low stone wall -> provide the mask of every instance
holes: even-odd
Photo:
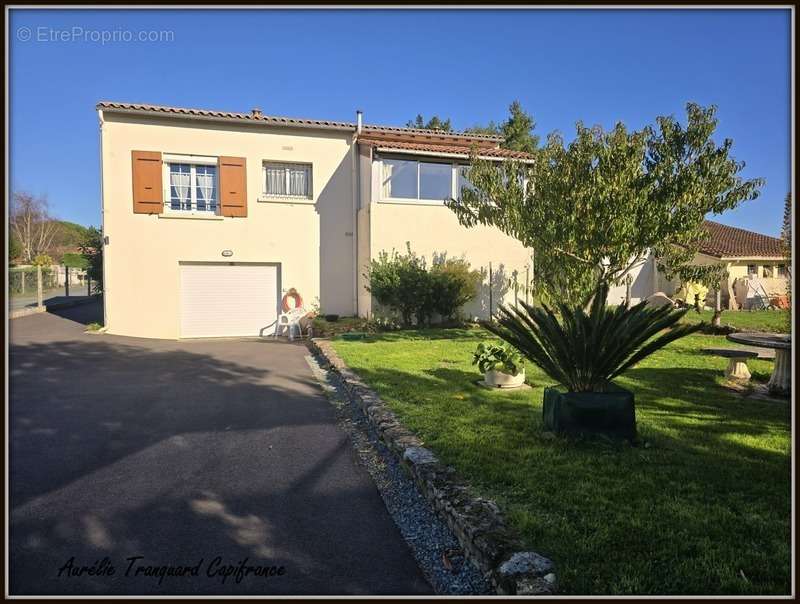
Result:
[[[404,464],[422,493],[455,534],[468,558],[491,582],[499,595],[550,595],[556,592],[557,584],[554,566],[550,560],[532,551],[524,551],[520,542],[507,526],[497,505],[490,500],[472,497],[466,484],[459,479],[452,468],[444,466],[429,449],[423,447],[421,441],[403,425],[380,397],[361,380],[342,360],[327,340],[313,338],[308,345],[340,376],[347,394],[359,405],[386,445]]]
[[[34,314],[63,309],[86,304],[93,302],[97,299],[95,296],[82,296],[71,299],[63,296],[59,296],[40,306],[25,307],[9,311],[9,319],[14,319]]]
[[[26,307],[9,311],[9,319],[13,319],[31,315],[34,314],[45,312],[47,311],[46,307],[42,306],[35,306],[33,307]]]

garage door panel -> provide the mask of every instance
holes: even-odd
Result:
[[[278,271],[276,265],[220,264],[187,264],[180,265],[181,287],[181,337],[257,336],[272,332],[277,316],[278,294]]]

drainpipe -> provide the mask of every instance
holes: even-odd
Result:
[[[108,282],[106,278],[106,249],[105,216],[103,170],[103,128],[104,120],[103,111],[98,109],[99,127],[99,163],[101,214],[101,222],[100,229],[101,233],[102,251],[103,293],[102,291],[103,309],[103,324],[105,329],[108,329],[108,325],[106,297]]]
[[[354,272],[353,279],[353,291],[352,289],[353,301],[352,306],[355,316],[359,316],[358,299],[358,275],[359,271],[358,260],[358,213],[360,205],[360,155],[358,149],[358,138],[362,131],[363,112],[360,110],[356,111],[357,124],[356,131],[351,144],[352,162],[352,169],[351,174],[353,186],[352,207],[353,226],[352,233],[352,246],[353,268]]]

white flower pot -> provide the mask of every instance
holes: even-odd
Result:
[[[485,372],[484,377],[485,384],[489,386],[501,388],[515,388],[523,385],[525,378],[525,370],[523,369],[516,376],[494,370]]]

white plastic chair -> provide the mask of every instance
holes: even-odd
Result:
[[[282,313],[278,318],[276,324],[275,332],[273,337],[276,338],[285,330],[286,330],[289,341],[294,340],[294,333],[296,328],[298,337],[302,337],[302,326],[299,321],[308,313],[304,308],[298,307]]]

